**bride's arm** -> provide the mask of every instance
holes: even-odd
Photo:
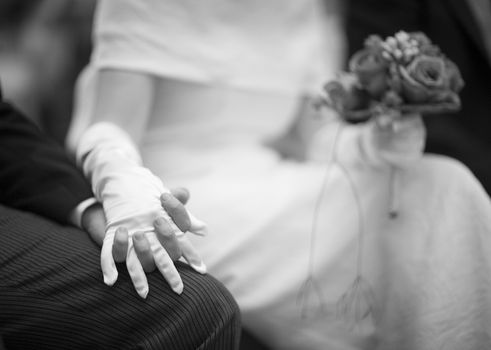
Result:
[[[91,184],[97,199],[102,202],[108,223],[101,254],[101,264],[106,284],[111,285],[117,280],[117,272],[112,251],[116,231],[122,227],[128,230],[128,250],[126,258],[127,267],[139,296],[146,297],[148,290],[143,264],[148,257],[138,253],[138,246],[146,240],[150,249],[151,258],[176,293],[182,292],[182,281],[169,256],[158,237],[158,230],[154,229],[153,222],[159,218],[163,225],[170,225],[178,238],[183,257],[198,271],[204,273],[205,268],[198,254],[164,209],[160,201],[161,195],[170,192],[159,179],[143,166],[136,142],[141,141],[153,103],[154,78],[148,75],[132,72],[105,69],[98,73],[95,88],[95,96],[91,113],[92,125],[82,134],[76,147],[77,161],[82,167]],[[205,229],[204,225],[188,213],[191,221],[190,232],[201,233]]]
[[[96,96],[94,103],[92,117],[93,123],[104,121],[112,123],[118,126],[127,132],[135,143],[139,145],[148,121],[153,103],[155,87],[155,77],[144,73],[112,69],[102,69],[97,73],[96,90]]]

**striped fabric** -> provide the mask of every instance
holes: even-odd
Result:
[[[164,349],[168,350],[207,349],[238,349],[240,333],[240,315],[235,301],[226,289],[209,275],[203,276],[193,271],[184,264],[177,264],[185,286],[182,296],[175,295],[158,272],[148,274],[150,291],[146,300],[140,299],[134,290],[124,265],[119,267],[120,276],[113,287],[104,286],[99,265],[99,249],[84,232],[73,228],[63,227],[30,214],[17,211],[0,206],[0,335],[7,350],[22,349]]]

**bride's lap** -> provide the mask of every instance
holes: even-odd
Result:
[[[362,163],[346,164],[347,173],[337,165],[331,168],[320,206],[316,209],[327,165],[284,162],[265,149],[237,141],[251,134],[249,127],[263,128],[261,120],[270,120],[267,125],[274,124],[275,112],[239,129],[236,123],[257,115],[245,107],[242,114],[229,113],[234,97],[228,96],[228,107],[216,106],[216,123],[210,123],[201,117],[212,112],[210,101],[222,101],[215,95],[205,95],[199,90],[201,103],[185,109],[183,104],[176,105],[173,122],[160,120],[147,142],[144,148],[144,157],[154,172],[161,175],[165,184],[188,186],[192,196],[189,207],[194,214],[209,224],[209,237],[190,237],[207,264],[210,272],[228,287],[241,307],[245,326],[267,344],[278,348],[326,349],[330,346],[339,349],[356,349],[373,348],[374,342],[382,349],[431,349],[433,344],[423,331],[428,328],[439,334],[444,332],[438,325],[453,325],[453,315],[462,315],[462,305],[481,305],[472,287],[468,293],[457,287],[460,276],[475,285],[482,276],[471,272],[477,269],[488,271],[491,264],[482,264],[484,254],[476,249],[485,233],[491,231],[490,204],[478,182],[461,163],[445,157],[426,155],[407,168],[398,170],[395,196],[399,216],[391,219],[388,214],[391,201],[391,169],[386,166],[377,167]],[[333,315],[336,303],[352,282],[357,273],[356,264],[360,230],[359,221],[363,221],[364,245],[362,253],[363,276],[368,279],[375,296],[373,319],[359,332],[353,332]],[[327,313],[321,317],[302,319],[298,296],[301,286],[309,276],[309,258],[313,253],[314,279],[318,285]],[[244,133],[234,133],[232,138],[221,138],[222,119],[230,115],[237,117],[231,124],[224,124]],[[175,144],[166,141],[158,129],[159,123],[181,136]],[[483,324],[471,314],[465,327],[472,332]],[[452,305],[452,290],[459,291],[465,303]],[[319,306],[314,296],[305,306],[312,310]],[[447,334],[441,341],[453,340],[452,334]]]
[[[390,168],[359,167],[348,169],[348,174],[335,167],[329,179],[320,209],[314,261],[316,278],[327,305],[334,305],[356,275],[356,257],[359,234],[358,219],[362,214],[365,244],[363,251],[363,274],[370,282],[375,294],[374,328],[366,334],[353,336],[341,323],[329,316],[313,322],[301,321],[297,298],[301,285],[306,280],[314,205],[320,191],[325,167],[278,165],[278,177],[263,175],[264,184],[259,188],[253,184],[234,194],[225,194],[221,201],[225,208],[214,207],[222,213],[211,219],[227,221],[207,238],[197,240],[211,271],[229,287],[243,309],[244,321],[259,337],[285,345],[280,338],[284,336],[285,341],[316,339],[319,343],[344,337],[354,344],[367,343],[376,338],[382,348],[406,343],[414,345],[414,339],[429,341],[420,333],[424,327],[443,333],[437,325],[451,325],[452,315],[459,314],[466,305],[479,306],[480,300],[472,287],[468,292],[457,287],[462,278],[475,286],[480,280],[482,271],[488,271],[490,265],[481,245],[489,242],[482,236],[491,231],[491,206],[479,183],[464,165],[449,158],[427,155],[409,168],[398,171],[397,196],[398,217],[389,218],[390,193]],[[244,223],[234,226],[232,221],[235,211],[247,211],[250,216],[243,215]],[[466,325],[468,330],[478,329],[482,324],[471,314]],[[453,291],[459,291],[463,304],[451,305]],[[356,195],[350,185],[347,176],[354,181]],[[230,189],[240,185],[231,180]],[[270,196],[278,199],[270,203]],[[441,314],[436,312],[444,304]],[[356,205],[357,196],[361,210]],[[199,190],[194,195],[204,194]]]

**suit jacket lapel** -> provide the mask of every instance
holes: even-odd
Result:
[[[484,41],[483,34],[483,30],[481,29],[479,21],[475,18],[473,13],[468,2],[473,0],[444,0],[443,3],[445,3],[449,6],[451,11],[456,17],[460,22],[469,35],[483,55],[488,58],[488,63],[489,61],[491,65],[491,57],[488,52]]]

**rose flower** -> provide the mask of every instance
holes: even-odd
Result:
[[[417,57],[407,66],[399,66],[399,72],[402,91],[402,95],[406,103],[415,103],[419,104],[436,103],[443,103],[447,102],[452,103],[458,102],[458,93],[464,85],[458,69],[454,63],[442,56],[434,56],[422,55]]]
[[[373,98],[377,99],[381,97],[388,88],[388,83],[389,65],[387,61],[383,56],[381,50],[372,47],[356,52],[350,60],[349,65],[350,71],[356,75],[360,84]]]
[[[365,113],[370,105],[371,99],[367,91],[360,87],[359,81],[355,76],[347,74],[341,74],[338,80],[329,82],[323,87],[329,99],[329,104],[333,106],[335,110],[341,113],[347,121],[354,122],[359,122],[364,121],[370,117]],[[364,113],[356,113],[361,110]]]

